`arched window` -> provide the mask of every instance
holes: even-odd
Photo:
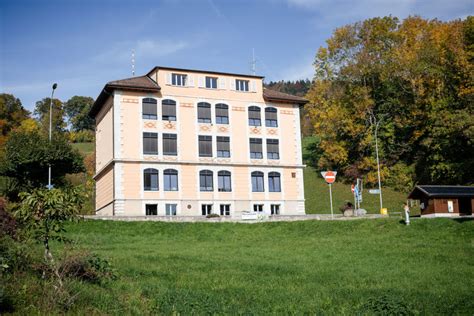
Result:
[[[227,171],[219,171],[218,174],[218,191],[221,192],[230,192],[232,191],[231,180],[231,172]]]
[[[216,111],[216,124],[229,124],[228,107],[228,105],[221,103],[219,103],[215,105]]]
[[[211,106],[209,103],[205,102],[201,102],[197,104],[198,110],[198,122],[201,123],[211,123]]]
[[[277,109],[272,107],[269,107],[265,108],[265,123],[266,127],[278,127],[277,114]]]
[[[255,106],[250,106],[248,109],[248,118],[249,126],[261,126],[261,111],[259,107]]]
[[[268,174],[269,184],[269,192],[281,192],[281,188],[280,173],[276,172],[271,172]]]
[[[173,100],[166,99],[162,101],[162,120],[175,121],[176,121],[176,102]]]
[[[255,171],[251,173],[252,188],[252,192],[264,192],[264,176],[263,172],[257,171]]]
[[[199,172],[200,180],[200,191],[213,191],[213,172],[209,170],[203,170]]]
[[[164,191],[178,191],[178,171],[174,169],[167,169],[163,171],[164,175]]]
[[[158,176],[158,170],[152,168],[148,168],[144,170],[144,190],[147,191],[158,191],[159,187]]]
[[[150,98],[144,98],[142,101],[142,118],[145,119],[151,119],[156,120],[157,118],[157,103],[156,99]]]

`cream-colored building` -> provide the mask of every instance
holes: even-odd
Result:
[[[107,83],[89,113],[96,119],[96,214],[101,215],[132,216],[156,215],[161,216],[204,216],[211,213],[238,218],[245,212],[260,212],[270,215],[305,215],[302,155],[300,129],[300,107],[308,101],[302,98],[263,88],[263,77],[229,73],[160,67],[155,67],[147,75],[120,80]]]

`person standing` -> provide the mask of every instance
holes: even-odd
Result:
[[[406,225],[409,225],[410,223],[410,209],[407,203],[404,203],[403,207],[405,215],[405,221]]]

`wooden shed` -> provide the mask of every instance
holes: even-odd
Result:
[[[419,200],[420,204],[421,216],[426,217],[440,217],[466,215],[471,215],[474,208],[474,186],[458,186],[436,185],[417,185],[409,195],[408,198],[414,200]]]

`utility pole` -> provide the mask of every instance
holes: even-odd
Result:
[[[378,142],[378,129],[383,119],[383,115],[378,121],[374,114],[371,114],[371,124],[376,126],[375,127],[375,137],[376,157],[377,166],[378,182],[379,195],[380,205],[380,211],[381,211],[383,207],[383,203],[381,186],[380,165],[379,161]]]
[[[57,87],[57,83],[54,83],[52,87],[52,92],[50,101],[49,116],[49,142],[51,145],[52,137],[52,106],[54,94],[54,92]],[[48,169],[48,188],[50,191],[52,187],[51,182],[51,164],[49,164]]]

